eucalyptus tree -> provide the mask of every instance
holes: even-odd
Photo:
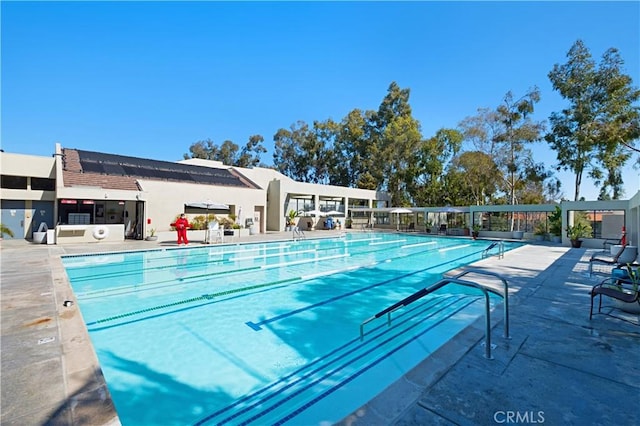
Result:
[[[547,196],[548,190],[559,187],[559,181],[553,177],[553,172],[546,168],[544,163],[536,163],[530,150],[528,154],[523,160],[524,166],[520,172],[519,186],[516,188],[518,201],[523,204],[543,204],[550,201]]]
[[[574,201],[579,199],[583,176],[586,172],[600,188],[600,198],[607,198],[610,190],[614,199],[622,195],[622,181],[620,170],[631,157],[631,151],[640,136],[640,114],[637,102],[640,97],[640,91],[632,85],[632,78],[622,72],[624,62],[616,48],[610,48],[605,52],[599,65],[595,63],[589,50],[582,41],[578,39],[567,53],[568,62],[562,65],[555,64],[548,76],[554,88],[561,96],[569,101],[569,106],[559,112],[552,113],[550,117],[551,130],[544,138],[556,152],[559,169],[572,171],[575,176],[575,186]]]
[[[317,179],[316,183],[330,184],[336,185],[338,180],[337,171],[338,164],[335,154],[335,146],[338,129],[338,124],[331,119],[323,121],[314,121],[313,126],[314,138],[312,139],[313,143],[311,150],[312,156],[309,160]]]
[[[501,172],[491,156],[481,151],[466,151],[455,157],[450,166],[450,170],[459,172],[466,178],[459,181],[460,185],[464,186],[471,197],[468,204],[483,205],[489,204],[497,189],[502,181]]]
[[[310,128],[303,120],[291,125],[290,130],[284,129],[279,129],[274,136],[275,147],[273,158],[276,169],[288,177],[302,182],[317,183],[329,183],[328,167],[331,150],[325,146],[325,141],[318,137],[323,125],[318,122],[314,122],[314,128]]]
[[[472,204],[473,196],[470,186],[466,185],[467,179],[467,175],[461,170],[451,166],[442,177],[443,189],[441,196],[441,201],[437,204],[442,205],[459,206]]]
[[[541,140],[544,129],[544,124],[530,119],[534,111],[534,106],[540,99],[539,89],[535,87],[516,100],[511,91],[507,92],[501,104],[494,110],[480,109],[476,116],[466,118],[459,124],[465,139],[473,143],[478,150],[491,156],[501,172],[502,180],[500,188],[507,196],[507,202],[511,204],[518,204],[518,189],[526,175],[522,173],[526,165],[525,161],[530,155],[530,151],[526,147],[530,144]]]
[[[412,154],[415,158],[410,161],[405,175],[408,192],[411,196],[411,200],[414,205],[428,206],[443,205],[442,197],[444,185],[442,177],[446,166],[460,149],[463,137],[461,133],[454,129],[439,129],[433,137],[421,141]]]
[[[356,187],[364,189],[377,189],[377,182],[382,179],[382,175],[374,178],[373,172],[377,175],[380,171],[378,145],[372,142],[372,124],[375,111],[362,111],[358,109],[353,109],[338,124],[333,147],[335,162],[332,176],[334,184],[343,186]]]
[[[235,165],[236,156],[239,150],[239,146],[230,140],[225,140],[219,148],[214,159],[220,161],[224,164],[229,165]]]
[[[247,168],[259,166],[261,162],[260,156],[268,151],[263,145],[264,139],[261,135],[252,135],[245,146],[241,150],[235,161],[235,166]]]
[[[406,172],[414,166],[410,163],[416,159],[413,153],[420,143],[422,138],[420,131],[420,124],[412,115],[409,99],[410,90],[400,88],[396,82],[392,82],[389,87],[387,93],[373,118],[372,143],[377,154],[376,167],[369,172],[377,179],[378,189],[383,189],[390,193],[393,205],[401,206],[409,204],[410,200],[407,183],[409,178]]]
[[[210,139],[194,142],[189,149],[190,153],[182,155],[184,159],[196,158],[219,161],[226,165],[241,167],[250,167],[257,166],[260,162],[260,155],[266,152],[266,148],[262,144],[264,140],[262,136],[258,135],[253,135],[242,149],[236,144],[229,140],[225,140],[219,147],[215,142]]]
[[[214,141],[210,139],[194,142],[189,148],[189,153],[183,154],[183,158],[186,159],[196,158],[210,160],[215,160],[217,154],[219,150],[218,146]]]

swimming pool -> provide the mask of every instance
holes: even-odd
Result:
[[[367,318],[417,290],[436,282],[446,272],[479,259],[488,242],[401,234],[351,233],[338,238],[235,245],[222,245],[94,255],[64,256],[63,261],[122,425],[177,424],[329,424],[340,420],[394,382],[483,313],[483,303],[475,290],[450,285],[397,312],[389,326],[384,318],[367,326],[365,338],[361,340],[359,325]],[[507,243],[505,249],[516,247]]]

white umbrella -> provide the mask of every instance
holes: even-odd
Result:
[[[186,207],[198,208],[210,210],[229,210],[229,206],[225,204],[208,200],[203,201],[197,201],[185,203]]]
[[[332,210],[330,211],[325,213],[326,216],[344,216],[344,212],[341,212],[336,210]]]
[[[400,222],[399,218],[400,214],[405,214],[412,213],[414,212],[410,210],[405,208],[395,208],[391,210],[390,213],[394,213],[398,215],[397,226],[397,230],[399,230],[399,222]]]
[[[209,210],[220,211],[229,211],[229,207],[228,205],[210,200],[205,200],[203,201],[197,201],[185,203],[185,207],[204,209],[206,210],[206,220],[209,220]]]
[[[326,213],[319,210],[312,210],[310,211],[306,211],[302,213],[306,216],[326,216]]]

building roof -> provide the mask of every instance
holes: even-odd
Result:
[[[103,153],[65,148],[63,152],[63,177],[65,186],[98,186],[102,188],[140,191],[139,179],[147,180],[180,182],[207,185],[259,189],[259,187],[232,169],[200,166]]]

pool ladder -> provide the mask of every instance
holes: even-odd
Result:
[[[482,258],[485,258],[491,256],[490,251],[495,248],[497,247],[498,251],[497,255],[500,260],[504,257],[504,243],[501,239],[500,241],[495,241],[489,245],[486,249],[483,250],[482,254]]]
[[[298,227],[293,227],[292,234],[293,241],[296,241],[301,240],[306,238],[304,231],[303,231]]]
[[[492,347],[491,340],[490,309],[490,304],[489,293],[495,294],[503,298],[504,320],[504,339],[510,339],[509,332],[509,314],[508,291],[508,284],[506,280],[497,273],[476,269],[468,269],[453,277],[447,277],[426,288],[419,290],[407,297],[372,316],[364,321],[360,325],[360,341],[364,339],[364,325],[386,315],[387,317],[387,325],[391,326],[391,313],[414,302],[431,293],[449,284],[455,284],[478,289],[483,293],[485,300],[485,358],[489,359],[493,359],[491,352]],[[471,273],[479,275],[493,276],[502,282],[502,289],[500,290],[471,281],[460,279]]]

